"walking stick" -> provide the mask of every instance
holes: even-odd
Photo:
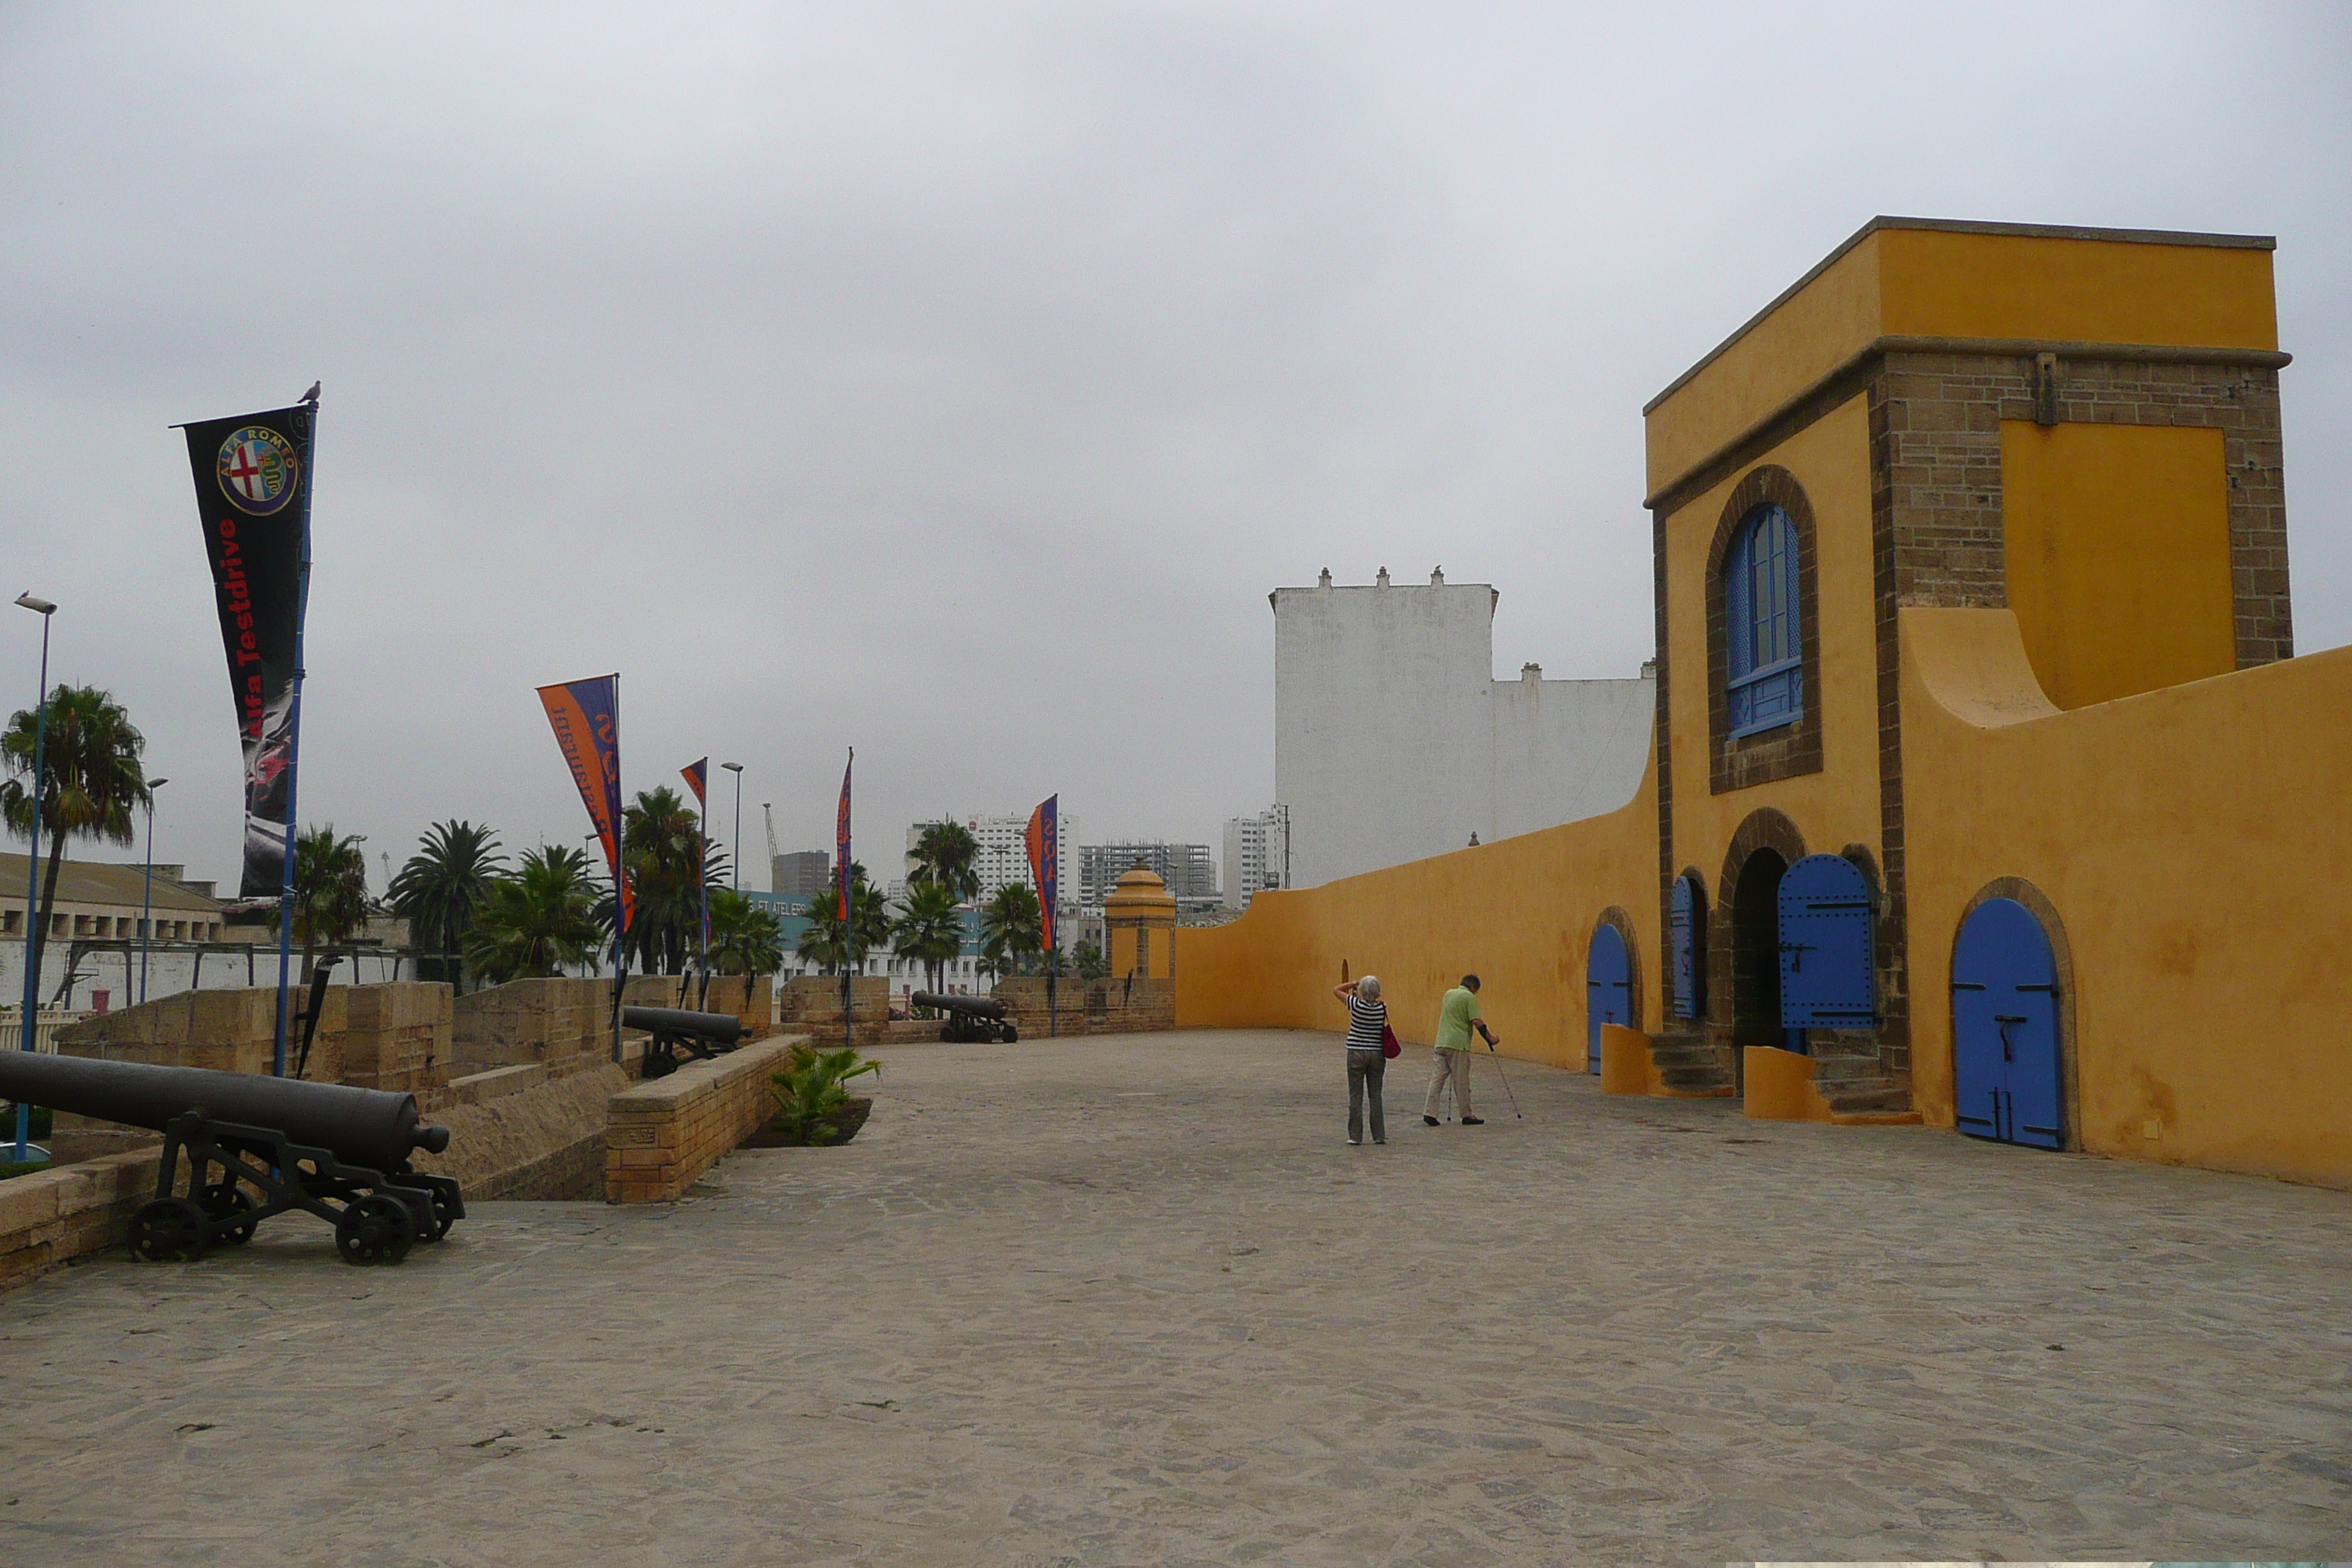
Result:
[[[1509,1088],[1507,1079],[1500,1066],[1499,1055],[1496,1050],[1492,1038],[1488,1037],[1486,1040],[1490,1055],[1496,1061],[1498,1076],[1506,1090],[1507,1097],[1513,1108],[1515,1119],[1524,1120],[1523,1116],[1517,1106],[1515,1097]]]

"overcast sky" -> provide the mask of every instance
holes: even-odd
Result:
[[[517,848],[587,830],[532,687],[619,668],[628,787],[668,782],[696,755],[746,763],[745,832],[761,864],[760,802],[773,801],[783,848],[825,845],[845,746],[858,747],[861,858],[880,869],[916,815],[1022,810],[1056,789],[1086,834],[1205,839],[1272,798],[1272,587],[1393,573],[1496,584],[1496,663],[1577,677],[1632,675],[1652,647],[1640,405],[1874,214],[2275,234],[2299,649],[2352,642],[2352,7],[2234,5],[1485,6],[1238,5],[0,5],[0,401],[16,454],[0,507],[6,582],[58,600],[52,676],[112,689],[145,732],[163,792],[157,855],[228,879],[238,849],[239,752],[183,444],[168,424],[283,405],[323,377],[300,808],[401,860],[431,819],[487,819]],[[0,616],[0,707],[32,696],[38,625]]]

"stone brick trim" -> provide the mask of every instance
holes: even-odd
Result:
[[[1672,974],[1670,906],[1675,854],[1674,829],[1674,776],[1672,763],[1672,721],[1666,525],[1668,513],[1654,510],[1652,514],[1654,568],[1654,740],[1657,821],[1656,828],[1661,975]]]
[[[1822,704],[1820,675],[1815,524],[1809,500],[1793,475],[1777,465],[1763,465],[1749,472],[1733,489],[1721,514],[1708,551],[1706,567],[1708,726],[1712,794],[1721,794],[1822,770]],[[1740,524],[1755,508],[1769,503],[1779,503],[1790,518],[1797,537],[1799,615],[1803,697],[1803,712],[1794,724],[1737,739],[1729,736],[1727,681],[1729,629],[1722,574],[1724,558]]]
[[[2062,1147],[2080,1152],[2080,1089],[2075,1029],[2075,972],[2065,926],[2054,905],[2038,887],[2022,878],[2002,877],[1990,880],[1969,900],[1948,938],[1947,976],[1957,955],[1958,938],[1969,915],[1990,900],[2004,897],[2021,903],[2035,915],[2051,944],[2057,978],[2058,1046],[2061,1068]],[[1957,1050],[1957,1018],[1946,1000],[1952,1051]],[[1956,1058],[1948,1067],[1957,1075]]]

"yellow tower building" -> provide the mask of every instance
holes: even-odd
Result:
[[[1173,979],[1176,901],[1158,875],[1139,863],[1121,875],[1104,909],[1111,976],[1115,978]]]

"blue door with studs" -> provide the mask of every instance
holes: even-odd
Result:
[[[1673,969],[1670,1012],[1684,1020],[1698,1020],[1705,1016],[1703,991],[1704,958],[1701,937],[1704,922],[1704,895],[1691,876],[1684,875],[1675,879],[1671,895],[1669,926]]]
[[[1601,1025],[1610,1022],[1632,1027],[1633,1019],[1629,952],[1622,936],[1614,927],[1604,923],[1596,929],[1588,956],[1588,1068],[1593,1075],[1601,1071]]]
[[[2051,1149],[2063,1148],[2058,1032],[2058,984],[2053,950],[2041,922],[2032,910],[2011,899],[1990,899],[1969,914],[1956,944],[1952,979],[1956,1116],[1959,1131],[1973,1136]]]
[[[1786,870],[1778,890],[1781,1026],[1790,1032],[1813,1027],[1867,1029],[1876,1025],[1872,942],[1875,902],[1861,868],[1841,856],[1820,854],[1802,858]]]

